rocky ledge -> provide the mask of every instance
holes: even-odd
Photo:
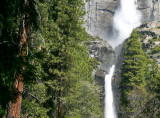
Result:
[[[97,38],[94,39],[94,40],[87,42],[87,46],[90,53],[90,57],[95,59],[100,63],[97,67],[97,69],[93,71],[93,76],[95,76],[95,79],[102,88],[102,95],[100,96],[101,100],[102,106],[104,105],[104,84],[105,76],[109,71],[111,67],[115,62],[116,56],[115,52],[112,47],[108,44],[108,42],[101,39],[97,37]]]
[[[138,35],[139,33],[141,37],[140,41],[141,40],[143,47],[146,52],[146,53],[150,55],[150,58],[154,58],[156,59],[159,66],[160,68],[160,21],[155,21],[153,22],[147,23],[143,23],[141,26],[136,29],[138,33]]]

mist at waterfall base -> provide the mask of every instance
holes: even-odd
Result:
[[[115,14],[113,20],[113,33],[111,37],[108,41],[110,45],[114,48],[120,44],[123,43],[124,40],[129,37],[133,29],[137,27],[141,24],[141,15],[139,11],[137,9],[137,5],[136,7],[137,0],[121,0],[120,2],[120,6],[115,12]]]
[[[116,116],[114,108],[113,99],[112,84],[112,77],[114,73],[115,67],[115,65],[113,65],[110,70],[109,75],[108,73],[105,77],[105,105],[104,114],[105,118],[116,118]]]

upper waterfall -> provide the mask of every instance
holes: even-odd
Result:
[[[133,29],[134,28],[135,28],[141,24],[141,15],[139,11],[137,9],[137,5],[136,7],[137,0],[121,0],[120,5],[120,7],[116,10],[113,20],[113,35],[111,39],[110,38],[109,43],[113,46],[111,47],[115,47],[122,43],[131,33]]]

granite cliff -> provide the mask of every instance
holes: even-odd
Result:
[[[138,11],[139,9],[142,14],[142,21],[145,22],[155,21],[160,19],[160,0],[137,0],[138,9]]]
[[[108,38],[112,33],[112,25],[113,19],[116,9],[118,9],[120,2],[120,0],[89,0],[86,4],[85,8],[88,13],[85,16],[85,20],[87,21],[85,24],[86,29],[88,33],[89,33],[93,36],[97,36],[97,35],[102,38],[102,39],[107,40],[107,36]],[[137,9],[141,12],[142,18],[142,22],[146,22],[155,21],[160,19],[160,0],[137,0]]]
[[[87,32],[94,36],[98,36],[97,35],[102,38],[105,39],[106,36],[107,38],[107,34],[109,34],[111,32],[112,26],[113,17],[116,9],[118,8],[119,4],[119,0],[88,0],[90,1],[86,3],[86,7],[85,8],[88,13],[86,14],[85,19],[87,21],[85,25]]]
[[[111,67],[114,62],[115,64],[116,59],[116,55],[114,50],[108,43],[108,42],[101,39],[97,37],[95,38],[93,38],[95,39],[88,42],[86,42],[90,55],[90,58],[92,58],[96,59],[99,63],[99,65],[97,65],[97,70],[96,68],[93,72],[93,76],[95,77],[96,82],[98,82],[98,83],[102,88],[102,94],[100,96],[101,105],[104,106],[104,81],[105,75],[109,72],[110,68]]]

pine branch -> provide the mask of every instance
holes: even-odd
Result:
[[[30,96],[34,98],[40,103],[41,103],[40,99],[37,98],[37,97],[30,93],[27,94],[32,95]]]
[[[12,43],[16,45],[18,45],[13,41],[2,41],[4,42],[0,42],[0,46],[2,44],[8,43]]]
[[[42,40],[44,48],[45,48],[45,43],[44,36],[43,38],[41,34],[38,35],[44,40]]]

